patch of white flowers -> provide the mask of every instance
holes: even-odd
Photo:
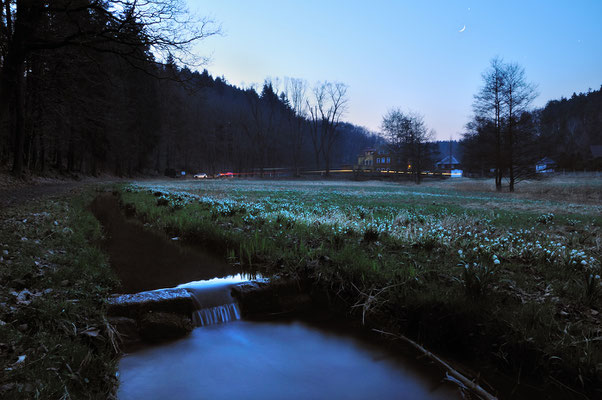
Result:
[[[173,190],[168,186],[151,186],[143,184],[131,185],[130,190],[156,193],[168,200],[170,206],[177,208],[190,204],[198,204],[208,209],[215,217],[240,215],[245,224],[277,223],[286,228],[296,224],[330,230],[334,234],[363,233],[369,231],[385,235],[411,244],[435,246],[457,251],[458,257],[468,259],[475,258],[491,260],[492,264],[499,265],[505,260],[513,259],[528,263],[534,262],[571,267],[595,272],[600,270],[600,261],[586,254],[585,249],[571,249],[565,238],[550,238],[534,227],[527,229],[501,229],[495,226],[486,218],[477,219],[464,215],[450,215],[445,208],[433,214],[428,214],[387,205],[370,206],[353,204],[351,196],[356,198],[368,195],[361,191],[344,189],[319,191],[320,185],[310,185],[311,190],[293,190],[289,186],[264,188],[260,185],[232,186],[226,195],[222,194],[202,195],[184,191]],[[549,222],[554,219],[554,214],[545,214],[537,220]],[[369,191],[370,199],[374,199],[376,191]],[[377,195],[385,196],[390,194],[378,191]]]

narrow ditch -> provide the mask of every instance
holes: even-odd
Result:
[[[180,244],[158,233],[148,230],[138,221],[125,218],[121,210],[118,198],[110,193],[103,193],[95,198],[89,208],[102,225],[106,236],[101,248],[109,255],[111,265],[122,283],[118,293],[132,293],[163,288],[173,287],[186,282],[203,280],[234,275],[241,272],[219,258],[193,247]]]
[[[119,399],[176,398],[186,399],[209,398],[287,398],[296,399],[343,398],[358,399],[371,398],[454,399],[462,397],[456,385],[443,379],[441,371],[423,360],[416,360],[416,353],[409,350],[399,352],[399,346],[389,348],[369,334],[330,314],[320,296],[313,295],[311,287],[287,283],[269,284],[260,280],[251,282],[231,265],[198,249],[183,246],[160,234],[148,231],[137,221],[128,219],[122,214],[118,198],[108,192],[97,197],[91,205],[92,211],[103,225],[106,238],[102,246],[109,255],[111,264],[121,281],[120,294],[109,300],[111,320],[124,341],[125,353],[119,365],[120,383],[118,394]]]

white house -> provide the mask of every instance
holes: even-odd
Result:
[[[444,158],[436,163],[435,164],[436,168],[439,170],[454,170],[459,169],[460,163],[453,155],[449,155]]]
[[[553,160],[548,157],[544,157],[544,158],[537,162],[535,167],[536,171],[536,173],[554,173],[557,166],[557,163]]]

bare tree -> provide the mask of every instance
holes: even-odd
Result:
[[[319,171],[321,163],[320,161],[322,152],[323,142],[321,136],[321,123],[319,111],[317,103],[322,100],[319,98],[324,94],[320,92],[316,92],[315,87],[313,91],[316,100],[312,105],[307,98],[306,101],[307,109],[309,112],[309,116],[310,136],[314,152],[315,162],[316,167]]]
[[[491,126],[493,140],[495,148],[495,184],[498,191],[502,189],[503,174],[507,171],[510,191],[514,191],[517,176],[516,172],[520,160],[525,160],[525,157],[516,157],[517,136],[522,114],[527,111],[531,103],[537,95],[534,85],[526,81],[524,69],[515,63],[506,63],[497,57],[492,60],[489,68],[482,76],[484,84],[475,98],[473,105],[476,120],[491,121],[480,126]],[[520,168],[523,172],[526,170],[522,164]]]
[[[414,180],[417,184],[421,182],[421,175],[427,163],[430,159],[430,142],[434,136],[434,132],[426,127],[423,116],[414,112],[405,113],[398,108],[392,109],[383,117],[382,128],[391,146],[396,158],[400,158],[407,172],[411,173]]]
[[[319,168],[320,154],[324,160],[326,177],[330,174],[332,149],[339,137],[339,126],[343,115],[347,112],[348,104],[348,99],[347,94],[348,86],[339,82],[333,83],[329,82],[317,83],[313,90],[314,98],[314,105],[307,104],[310,112],[311,132],[312,143],[316,154],[317,167]]]
[[[503,60],[497,57],[491,60],[489,69],[482,74],[483,84],[478,94],[474,96],[473,110],[480,120],[487,119],[493,122],[489,125],[493,128],[491,132],[495,146],[495,180],[496,190],[501,191],[502,187],[503,169],[504,171],[502,152],[502,110],[503,94],[505,82],[504,75],[504,65]]]
[[[506,161],[508,166],[509,176],[509,189],[512,193],[515,187],[517,162],[520,158],[515,157],[515,149],[517,142],[518,129],[521,117],[528,109],[530,105],[537,95],[535,85],[531,84],[526,81],[524,68],[515,63],[510,63],[504,65],[503,74],[504,83],[503,86],[502,99],[505,110],[504,116],[506,123],[505,136]]]
[[[307,89],[308,85],[305,80],[296,78],[285,78],[285,93],[286,97],[290,103],[290,108],[292,112],[288,114],[288,118],[291,136],[293,167],[295,176],[299,176],[301,153],[305,138],[304,130],[307,113],[306,105],[307,97]]]

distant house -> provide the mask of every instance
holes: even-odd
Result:
[[[450,155],[445,157],[441,160],[436,163],[435,164],[436,169],[442,171],[456,170],[460,169],[460,162],[452,155]]]
[[[357,170],[360,171],[373,172],[374,168],[375,155],[376,151],[374,148],[369,148],[364,150],[358,155]]]
[[[375,171],[382,172],[389,172],[392,168],[392,155],[387,145],[381,145],[377,147],[375,157]]]
[[[535,168],[536,173],[554,173],[557,167],[557,163],[555,161],[548,157],[544,157],[544,158],[537,162]]]
[[[392,166],[392,158],[391,154],[385,145],[374,148],[370,148],[363,150],[361,154],[358,157],[358,161],[355,170],[367,172],[387,172],[391,170]]]

